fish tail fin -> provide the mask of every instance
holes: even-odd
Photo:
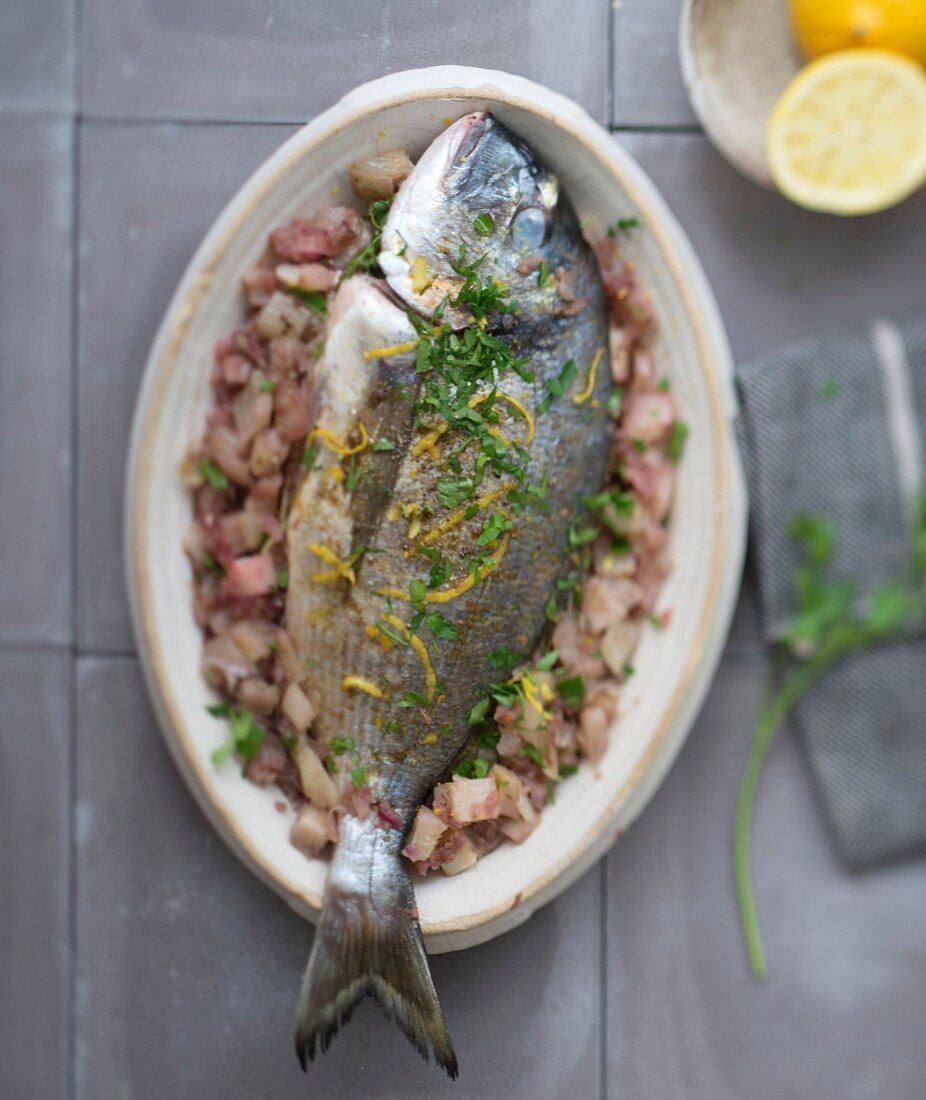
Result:
[[[318,1049],[323,1053],[361,1000],[371,995],[427,1062],[431,1049],[436,1061],[453,1080],[458,1072],[456,1056],[431,977],[417,915],[413,885],[399,853],[376,845],[367,857],[374,862],[358,877],[355,848],[352,854],[342,842],[332,863],[322,912],[302,984],[298,1007],[295,1046],[303,1071]],[[378,896],[358,890],[359,885],[375,884]]]

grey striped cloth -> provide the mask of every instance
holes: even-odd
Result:
[[[832,579],[850,579],[864,591],[909,569],[918,495],[926,482],[926,320],[878,321],[850,334],[823,335],[791,344],[741,368],[736,372],[740,411],[738,428],[750,489],[752,516],[752,553],[758,576],[763,628],[769,642],[780,638],[794,610],[794,576],[800,557],[787,532],[790,519],[799,512],[827,516],[836,527],[838,547],[831,569]],[[793,724],[836,849],[846,866],[858,870],[926,852],[926,637],[859,652],[831,670],[798,705]]]

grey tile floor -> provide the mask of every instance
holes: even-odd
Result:
[[[122,465],[130,411],[149,342],[182,268],[215,212],[290,130],[358,82],[397,68],[448,61],[507,67],[564,90],[613,127],[663,191],[702,254],[740,360],[818,328],[922,306],[926,205],[921,197],[889,215],[848,223],[802,213],[733,175],[697,130],[683,95],[674,50],[677,0],[585,0],[568,6],[551,0],[385,0],[381,3],[209,0],[7,0],[0,8],[0,507],[4,519],[0,622],[0,1096],[7,1100],[221,1097],[421,1097],[654,1100],[913,1100],[926,1094],[925,868],[911,864],[855,879],[835,867],[790,738],[774,747],[756,815],[757,882],[773,972],[762,987],[749,980],[740,948],[728,865],[730,824],[747,731],[765,668],[749,580],[718,678],[684,752],[651,806],[608,858],[558,901],[501,941],[433,963],[464,1070],[455,1087],[422,1064],[373,1009],[360,1010],[350,1030],[304,1082],[291,1055],[288,1028],[310,930],[240,867],[210,830],[175,773],[155,729],[130,644],[119,556]]]

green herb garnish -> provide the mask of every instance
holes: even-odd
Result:
[[[738,798],[734,834],[734,871],[742,930],[749,963],[755,978],[765,977],[768,971],[752,885],[749,857],[753,809],[762,766],[775,733],[795,705],[825,672],[853,652],[902,636],[922,626],[926,612],[923,577],[926,567],[926,491],[922,493],[910,576],[876,587],[860,605],[855,584],[828,580],[824,574],[834,555],[835,536],[832,524],[826,518],[803,515],[794,518],[788,530],[800,547],[804,558],[795,575],[795,612],[789,628],[776,650],[774,666],[787,669],[757,719]]]
[[[210,754],[214,764],[219,764],[236,753],[247,759],[253,758],[265,741],[266,735],[264,730],[256,724],[252,715],[248,711],[230,709],[229,714],[231,721],[229,739]]]
[[[457,626],[440,613],[435,611],[427,614],[424,619],[425,624],[435,637],[442,640],[457,640],[458,636]]]
[[[201,458],[199,465],[200,473],[211,488],[217,491],[223,491],[229,488],[229,481],[225,474],[215,465],[206,458]]]
[[[544,751],[539,747],[529,742],[525,742],[519,750],[519,754],[527,756],[536,764],[542,768],[544,765]]]
[[[454,769],[454,774],[466,778],[485,778],[488,774],[492,766],[492,762],[486,758],[480,757],[468,758],[460,761]]]
[[[350,773],[352,783],[355,788],[362,788],[366,783],[367,776],[365,767],[360,766],[352,769]]]
[[[502,646],[488,654],[488,663],[499,670],[506,671],[515,666],[521,659],[521,654],[506,646]]]
[[[200,554],[200,562],[211,572],[217,576],[224,576],[225,572],[224,568],[220,565],[209,551],[203,550]]]
[[[673,464],[678,464],[682,456],[689,431],[688,425],[683,421],[677,420],[672,423],[666,447],[666,452],[668,457]]]
[[[293,287],[289,290],[294,296],[305,304],[314,312],[324,319],[328,317],[328,313],[326,295],[320,291],[308,291],[298,287]]]
[[[638,217],[634,216],[633,217],[621,218],[607,228],[607,236],[614,239],[619,234],[628,235],[634,230],[642,227],[642,223]]]
[[[547,383],[547,393],[538,406],[538,413],[544,413],[549,410],[554,399],[563,396],[577,376],[578,370],[574,360],[570,359],[564,365],[557,378]]]
[[[514,524],[499,512],[492,512],[476,540],[477,546],[491,546],[500,538],[502,534],[511,529]]]
[[[305,448],[301,461],[301,465],[308,470],[314,469],[321,449],[319,444],[313,443]]]
[[[481,236],[487,236],[491,235],[494,229],[494,221],[489,213],[482,213],[476,217],[474,224],[474,228],[477,234]]]
[[[388,452],[395,451],[396,445],[394,441],[382,437],[373,442],[371,449],[374,452]]]
[[[358,271],[362,271],[376,275],[382,274],[378,265],[378,257],[381,250],[382,238],[382,233],[392,202],[392,198],[373,201],[364,217],[371,224],[373,231],[368,245],[349,261],[345,267],[341,279],[342,281],[350,277]]]
[[[557,682],[557,691],[564,704],[569,707],[580,707],[585,695],[585,681],[583,675],[573,677],[563,679]]]

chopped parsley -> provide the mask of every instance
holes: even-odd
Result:
[[[276,389],[277,381],[269,378],[262,377],[257,379],[257,383],[258,389],[262,392],[271,393]]]
[[[331,742],[331,749],[334,754],[339,755],[351,752],[355,749],[355,743],[352,739],[339,737],[334,737]]]
[[[552,276],[550,272],[548,264],[546,260],[542,260],[539,266],[537,278],[538,287],[543,289],[549,286],[552,281]]]
[[[320,444],[314,443],[305,448],[301,461],[303,467],[310,471],[315,467],[321,449]]]
[[[374,452],[388,452],[395,451],[397,445],[393,441],[387,438],[382,437],[373,442],[371,449]]]
[[[247,711],[229,709],[228,714],[231,718],[230,735],[227,741],[211,753],[212,762],[218,765],[236,753],[246,759],[252,759],[266,740],[266,734],[263,728],[256,724],[252,715]],[[224,716],[226,712],[222,711],[220,716]]]
[[[206,458],[201,458],[199,465],[200,473],[211,488],[217,491],[223,491],[229,488],[229,481],[225,474],[215,465]]]
[[[689,432],[688,425],[683,421],[677,420],[672,423],[666,447],[666,452],[668,457],[672,463],[677,465],[681,459]]]
[[[525,742],[519,751],[519,755],[524,755],[531,759],[536,764],[542,768],[544,765],[544,752],[540,747],[529,742]]]
[[[223,576],[225,572],[224,568],[220,565],[209,551],[203,550],[200,554],[200,562],[211,572],[217,576]]]
[[[566,542],[569,550],[576,550],[594,541],[600,533],[597,527],[589,525],[582,526],[579,517],[574,517],[567,530]]]
[[[507,646],[503,646],[491,652],[488,656],[488,662],[493,667],[503,671],[507,671],[514,666],[522,659],[520,654]]]
[[[548,671],[554,668],[559,658],[559,651],[553,648],[537,661],[535,666],[538,671]]]
[[[347,473],[345,477],[345,487],[348,493],[352,493],[356,488],[362,477],[362,473],[355,456],[351,455],[349,459]]]
[[[616,238],[619,234],[624,235],[629,235],[632,231],[642,227],[642,223],[638,217],[634,216],[619,219],[607,228],[607,234],[609,238]]]
[[[442,640],[457,640],[458,636],[457,626],[439,612],[434,611],[426,615],[424,619],[425,624],[435,637]]]
[[[557,691],[564,704],[569,707],[580,707],[585,695],[585,681],[583,676],[579,675],[557,681]]]
[[[476,540],[477,546],[491,546],[499,539],[501,535],[512,528],[512,522],[499,512],[492,512]]]
[[[345,280],[360,270],[374,275],[381,274],[378,264],[378,257],[381,250],[382,233],[392,202],[392,198],[373,201],[364,217],[370,224],[372,228],[371,238],[367,246],[354,256],[345,266],[341,279]]]
[[[485,778],[488,774],[492,766],[492,762],[485,758],[479,757],[465,759],[459,762],[454,769],[454,774],[466,778]]]
[[[481,236],[490,236],[494,230],[494,221],[492,217],[489,213],[485,212],[477,216],[474,222],[474,228],[477,234]]]
[[[554,399],[563,396],[576,378],[578,370],[574,360],[569,359],[564,365],[558,377],[547,382],[547,393],[538,406],[538,413],[544,413],[549,410]]]
[[[292,294],[301,301],[322,318],[327,318],[328,314],[327,302],[325,294],[320,291],[308,291],[298,287],[290,288]]]
[[[352,783],[355,788],[362,788],[366,783],[367,777],[366,770],[363,766],[359,766],[352,769],[350,773]]]
[[[416,692],[409,691],[399,702],[398,707],[405,708],[419,707],[426,708],[430,706],[430,702],[426,695]]]
[[[475,487],[473,479],[469,477],[444,477],[437,480],[437,494],[440,505],[448,509],[455,508],[474,495]]]

